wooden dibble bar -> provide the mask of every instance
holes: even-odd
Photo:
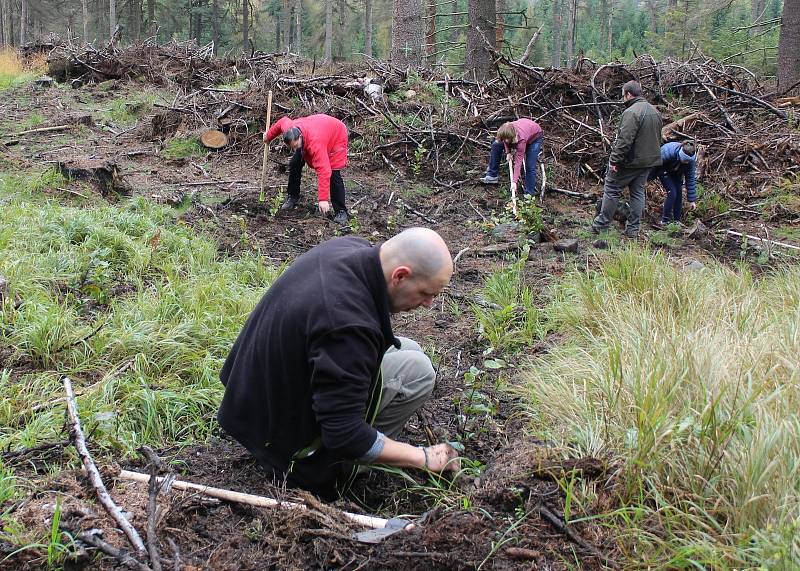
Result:
[[[259,507],[273,507],[291,509],[308,509],[304,504],[294,502],[280,501],[273,498],[238,492],[230,490],[197,484],[179,480],[173,480],[170,485],[173,489],[197,492],[210,497]],[[347,512],[341,512],[345,517],[363,526],[374,529],[384,529],[389,520],[383,518]],[[144,483],[148,483],[150,478],[149,474],[126,470],[121,470],[117,478]],[[166,478],[158,477],[158,483],[161,484]],[[404,529],[410,529],[415,524],[410,524]]]

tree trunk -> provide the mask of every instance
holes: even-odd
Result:
[[[249,20],[250,16],[249,11],[249,0],[242,0],[242,49],[244,53],[248,52],[249,48],[249,30],[250,24]]]
[[[767,0],[750,0],[751,6],[751,12],[752,22],[754,23],[757,21],[763,21],[763,16],[766,6]],[[751,36],[757,34],[761,29],[761,25],[752,27],[748,31]]]
[[[792,88],[800,79],[800,41],[800,0],[784,0],[778,50],[778,91],[782,92],[791,89],[787,94],[793,94],[800,93],[800,87],[796,86]]]
[[[467,29],[467,37],[465,71],[470,76],[478,80],[483,80],[491,74],[493,59],[486,46],[487,40],[491,46],[495,48],[495,37],[496,11],[495,0],[468,0],[468,17],[470,25]]]
[[[333,4],[334,0],[325,0],[325,27],[324,50],[324,61],[328,62],[332,62],[332,49],[333,27]]]
[[[495,45],[498,50],[502,50],[504,38],[505,27],[504,16],[503,12],[505,12],[506,6],[506,0],[495,0],[495,4],[497,17],[495,32]]]
[[[147,0],[148,19],[147,24],[147,33],[148,37],[152,37],[155,33],[155,0]]]
[[[302,26],[301,28],[302,14],[302,0],[295,0],[294,10],[295,24],[295,32],[294,47],[293,51],[298,54],[300,54],[301,50]]]
[[[9,47],[12,46],[11,25],[11,16],[10,12],[11,8],[11,4],[10,0],[0,0],[0,10],[2,14],[0,17],[0,28],[2,28],[2,44]]]
[[[373,53],[372,50],[373,20],[373,15],[372,13],[373,9],[372,0],[365,0],[365,45],[364,52],[367,57],[372,57]]]
[[[28,0],[21,0],[20,19],[20,29],[19,40],[18,45],[21,46],[25,44],[27,40],[26,35],[27,28],[28,8]]]
[[[212,19],[211,23],[212,27],[212,31],[213,53],[217,54],[219,48],[220,36],[219,6],[219,0],[212,0]]]
[[[345,39],[345,22],[346,4],[345,0],[337,0],[336,11],[338,23],[334,28],[334,47],[333,51],[334,57],[344,57],[345,47],[344,49]]]
[[[394,0],[392,22],[391,61],[398,66],[421,66],[423,60],[425,40],[425,33],[424,20],[419,16],[425,12],[422,0]]]
[[[132,39],[139,40],[141,37],[141,0],[130,0],[129,2],[131,26],[131,35]]]
[[[561,53],[562,43],[562,18],[563,0],[553,0],[552,5],[552,41],[551,62],[551,66],[557,68],[562,65]]]
[[[117,23],[116,22],[116,0],[109,0],[109,26],[110,34],[109,39],[113,38]]]
[[[614,0],[607,0],[608,9],[607,16],[607,47],[608,57],[611,58],[611,54],[613,49],[613,26],[614,4]]]
[[[281,24],[281,46],[278,51],[285,52],[290,50],[291,38],[290,32],[291,16],[291,9],[290,0],[282,0],[282,8],[280,20]]]
[[[426,58],[429,65],[435,64],[435,54],[438,48],[436,44],[436,32],[437,28],[436,23],[436,17],[437,11],[436,0],[422,0],[426,2],[427,16],[426,49]]]
[[[194,37],[199,45],[201,44],[203,36],[203,31],[204,23],[201,10],[197,10],[194,16]],[[198,3],[198,8],[202,8],[202,4]]]
[[[567,49],[566,53],[567,67],[571,67],[574,66],[575,45],[577,21],[577,0],[570,0],[569,9],[570,9],[569,16],[567,34]]]
[[[658,0],[647,0],[647,7],[650,18],[650,23],[649,30],[654,39],[656,35],[658,28]]]

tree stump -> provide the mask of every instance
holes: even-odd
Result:
[[[130,195],[131,187],[124,179],[118,168],[116,163],[100,159],[77,159],[60,162],[56,164],[62,174],[69,179],[88,181],[104,196],[111,194]]]
[[[217,150],[225,147],[228,143],[228,138],[222,131],[210,129],[203,132],[200,137],[200,142],[207,148]]]

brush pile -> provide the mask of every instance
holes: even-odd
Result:
[[[788,173],[797,173],[800,165],[800,137],[792,104],[767,91],[754,74],[742,66],[725,64],[696,52],[688,61],[656,61],[644,55],[630,64],[613,63],[601,65],[584,58],[572,69],[531,67],[494,52],[498,77],[482,83],[453,77],[436,70],[399,68],[374,59],[333,68],[290,54],[255,54],[235,60],[213,57],[211,49],[186,42],[158,46],[142,44],[123,48],[59,45],[50,52],[50,74],[58,80],[80,79],[80,84],[115,79],[144,80],[174,89],[175,97],[140,134],[147,138],[169,138],[182,126],[190,129],[213,128],[225,132],[231,142],[224,152],[260,153],[267,90],[274,90],[275,117],[327,113],[341,118],[351,130],[352,152],[389,167],[398,174],[412,169],[429,173],[438,186],[451,188],[474,178],[476,164],[482,167],[495,129],[505,121],[528,116],[541,123],[545,132],[542,160],[547,167],[550,188],[598,191],[621,107],[620,88],[630,78],[642,82],[647,98],[663,112],[665,140],[694,139],[700,146],[699,176],[730,196],[744,200],[757,195]]]

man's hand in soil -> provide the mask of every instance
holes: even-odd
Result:
[[[330,211],[330,202],[328,201],[319,201],[318,205],[320,213],[324,214],[322,215],[327,215]]]
[[[431,471],[438,472],[448,471],[454,473],[458,472],[460,468],[460,462],[458,453],[449,443],[443,443],[428,447],[423,450],[427,464],[426,468]]]
[[[404,443],[399,442],[387,437],[385,440],[383,450],[373,462],[379,464],[384,464],[392,466],[425,469],[436,472],[446,471],[455,473],[460,470],[460,463],[457,451],[449,444],[443,443],[425,448],[417,447]]]

